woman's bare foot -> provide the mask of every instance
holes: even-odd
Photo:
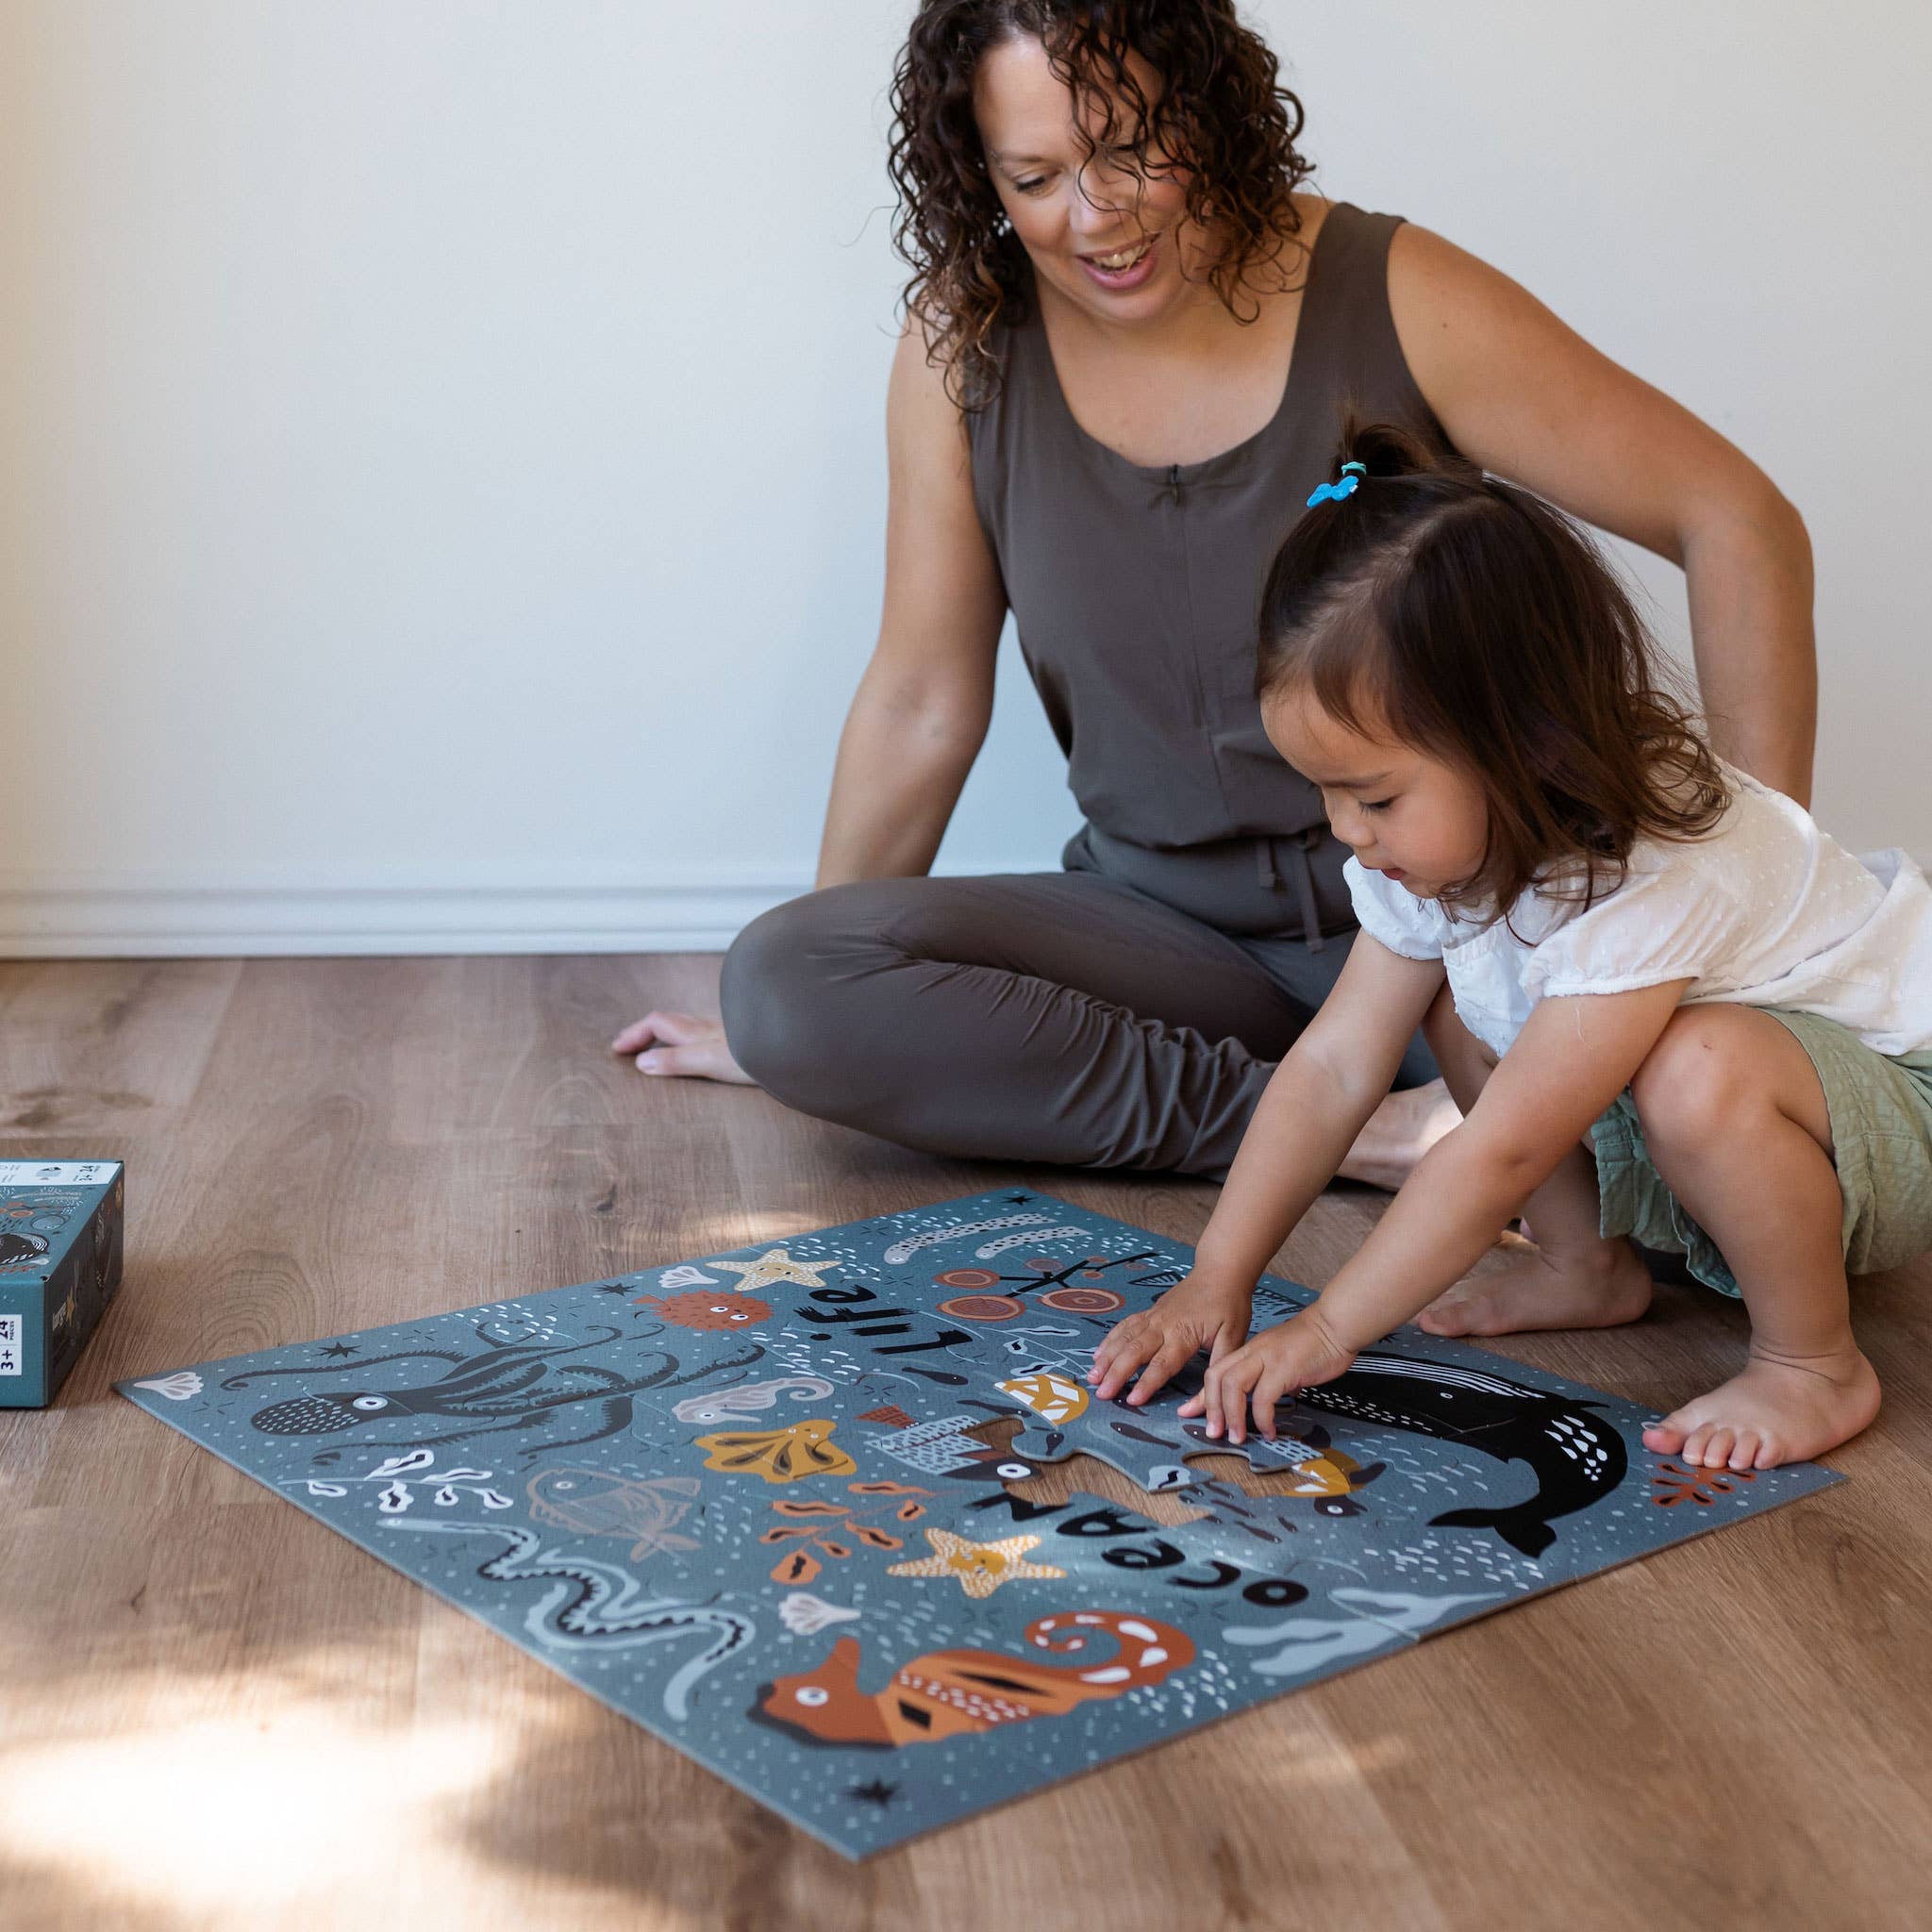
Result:
[[[1520,1332],[1618,1325],[1641,1318],[1650,1303],[1652,1287],[1648,1272],[1626,1241],[1612,1239],[1567,1255],[1544,1248],[1510,1267],[1457,1286],[1428,1306],[1416,1320],[1426,1332],[1445,1336],[1491,1336]]]
[[[1645,1446],[1696,1467],[1767,1470],[1787,1462],[1811,1459],[1858,1434],[1876,1417],[1882,1398],[1874,1370],[1855,1344],[1823,1357],[1781,1359],[1763,1353],[1754,1343],[1746,1369],[1737,1376],[1644,1430]]]
[[[1393,1191],[1400,1188],[1427,1151],[1463,1119],[1442,1080],[1438,1080],[1422,1087],[1390,1093],[1365,1126],[1339,1170],[1340,1176]]]
[[[726,1043],[721,1020],[685,1013],[654,1010],[624,1030],[610,1042],[613,1053],[635,1056],[636,1066],[646,1074],[707,1078],[735,1084],[757,1085],[737,1064]]]

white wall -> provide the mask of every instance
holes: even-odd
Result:
[[[0,778],[0,950],[15,952],[514,948],[718,944],[749,912],[808,885],[838,727],[876,626],[884,489],[881,408],[898,273],[889,249],[885,89],[909,0],[691,8],[641,0],[0,0],[0,618],[8,725]],[[1608,351],[1705,414],[1760,460],[1808,517],[1820,563],[1821,814],[1851,842],[1932,845],[1924,761],[1922,453],[1932,434],[1919,320],[1932,306],[1922,232],[1932,162],[1917,116],[1932,34],[1920,7],[1774,0],[1632,0],[1587,9],[1535,0],[1274,5],[1255,9],[1304,96],[1325,192],[1423,220],[1513,273]],[[995,727],[941,857],[946,870],[1050,865],[1077,815],[1009,641]],[[1667,630],[1683,638],[1682,580],[1646,559]]]

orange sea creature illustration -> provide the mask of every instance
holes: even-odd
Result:
[[[977,1543],[941,1527],[930,1527],[924,1533],[933,1553],[926,1557],[891,1565],[886,1573],[891,1576],[948,1579],[958,1582],[967,1597],[980,1600],[991,1595],[1004,1584],[1024,1579],[1058,1579],[1065,1576],[1063,1569],[1024,1560],[1025,1553],[1039,1546],[1041,1537],[1024,1534]]]
[[[1666,1459],[1659,1464],[1659,1473],[1652,1477],[1654,1505],[1668,1507],[1688,1500],[1708,1507],[1719,1495],[1730,1493],[1738,1484],[1756,1481],[1756,1472],[1699,1468],[1691,1470]]]
[[[758,1475],[770,1484],[789,1483],[815,1475],[854,1474],[858,1466],[843,1449],[830,1443],[836,1424],[829,1418],[811,1418],[774,1430],[718,1432],[696,1439],[696,1446],[706,1451],[706,1468],[726,1474]]]
[[[650,1308],[658,1319],[676,1326],[702,1331],[724,1331],[735,1327],[759,1324],[769,1320],[773,1311],[769,1305],[758,1298],[730,1289],[706,1291],[700,1290],[663,1298],[648,1295],[637,1297],[632,1305]]]
[[[1065,1375],[1041,1366],[1029,1369],[1019,1375],[1000,1382],[997,1387],[1057,1426],[1080,1416],[1090,1405],[1088,1391]]]
[[[841,1638],[818,1670],[779,1678],[761,1690],[752,1715],[783,1727],[809,1742],[898,1747],[989,1731],[1014,1723],[1065,1714],[1086,1701],[1111,1699],[1144,1685],[1157,1684],[1194,1660],[1194,1644],[1183,1631],[1153,1619],[1105,1611],[1075,1611],[1041,1618],[1027,1626],[1024,1640],[1037,1649],[1079,1657],[1095,1635],[1111,1635],[1118,1648],[1109,1661],[1048,1664],[984,1650],[955,1650],[923,1655],[899,1667],[884,1689],[868,1693],[858,1688],[861,1649],[856,1638]]]
[[[761,1534],[759,1541],[768,1545],[792,1544],[769,1572],[774,1581],[791,1584],[810,1582],[824,1568],[812,1551],[835,1560],[848,1559],[858,1542],[877,1550],[896,1552],[904,1547],[903,1540],[861,1518],[861,1512],[876,1513],[883,1506],[896,1522],[909,1524],[924,1515],[924,1504],[913,1499],[930,1495],[931,1491],[891,1482],[848,1483],[848,1492],[863,1497],[908,1500],[855,1505],[821,1500],[774,1502],[771,1509],[782,1520]]]

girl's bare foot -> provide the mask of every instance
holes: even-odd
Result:
[[[737,1064],[726,1042],[721,1020],[685,1013],[654,1010],[625,1029],[610,1042],[613,1053],[633,1056],[640,1070],[650,1074],[698,1077],[737,1084],[757,1085]]]
[[[1461,1122],[1463,1116],[1441,1080],[1388,1094],[1367,1124],[1339,1169],[1339,1176],[1394,1191],[1400,1188],[1429,1148]]]
[[[1760,1351],[1754,1341],[1746,1370],[1719,1388],[1696,1399],[1642,1432],[1646,1447],[1696,1467],[1767,1470],[1786,1462],[1808,1460],[1857,1435],[1875,1418],[1882,1399],[1876,1373],[1855,1344],[1822,1357],[1779,1358]]]
[[[1653,1288],[1646,1269],[1625,1241],[1601,1241],[1568,1255],[1545,1248],[1515,1265],[1458,1286],[1429,1305],[1418,1317],[1418,1324],[1430,1333],[1446,1336],[1490,1336],[1519,1332],[1617,1325],[1639,1319],[1649,1306]]]

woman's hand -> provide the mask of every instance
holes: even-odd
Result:
[[[699,1077],[735,1084],[757,1085],[737,1064],[726,1043],[721,1020],[684,1013],[654,1010],[618,1034],[611,1043],[613,1054],[634,1055],[637,1067],[648,1074]]]
[[[1248,1329],[1254,1284],[1232,1285],[1224,1278],[1208,1278],[1197,1271],[1162,1295],[1152,1308],[1125,1318],[1109,1332],[1097,1349],[1088,1381],[1098,1383],[1096,1393],[1101,1400],[1112,1400],[1138,1370],[1141,1375],[1126,1399],[1131,1406],[1142,1406],[1201,1349],[1208,1349],[1213,1362],[1238,1349]]]
[[[1205,1416],[1208,1439],[1240,1444],[1244,1439],[1250,1404],[1257,1431],[1271,1441],[1275,1437],[1274,1404],[1302,1388],[1324,1383],[1347,1371],[1357,1352],[1338,1341],[1318,1302],[1209,1364],[1201,1392],[1183,1404],[1178,1412],[1183,1417]]]

